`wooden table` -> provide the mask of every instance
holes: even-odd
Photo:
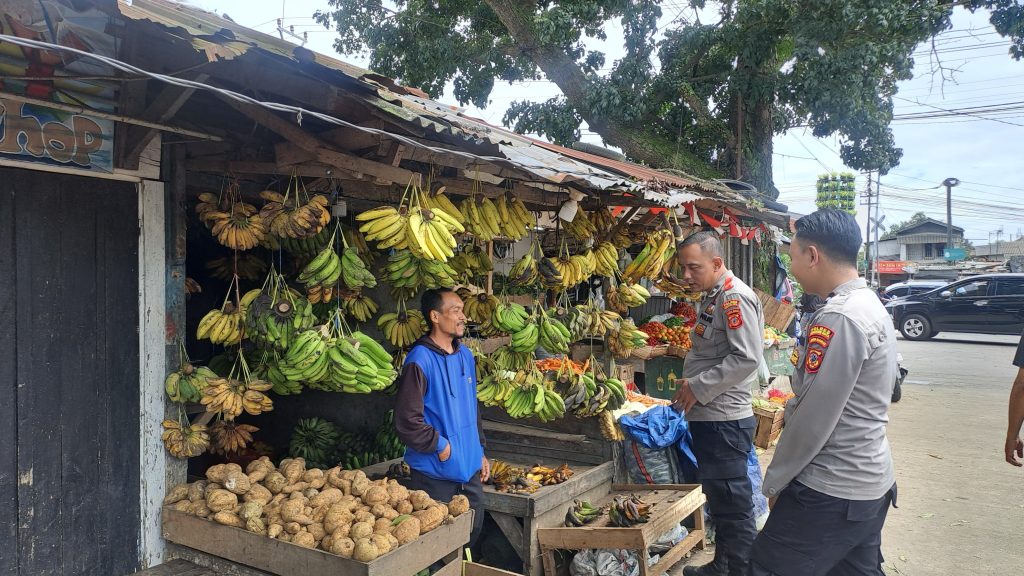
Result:
[[[639,554],[639,564],[640,576],[660,575],[680,560],[686,553],[695,548],[704,549],[705,545],[703,506],[706,501],[700,485],[691,485],[613,485],[601,498],[591,502],[595,506],[602,506],[609,503],[616,495],[636,493],[646,502],[653,505],[649,521],[629,528],[610,527],[608,516],[603,516],[582,527],[540,528],[537,535],[542,551],[545,576],[554,576],[556,572],[554,550],[617,549],[636,550]],[[693,514],[695,528],[681,541],[664,554],[654,566],[648,567],[649,549],[658,539]]]

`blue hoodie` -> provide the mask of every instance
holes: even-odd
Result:
[[[471,351],[456,340],[453,353],[449,354],[435,345],[427,335],[418,340],[406,357],[396,399],[395,424],[397,435],[407,446],[405,461],[410,467],[431,478],[460,483],[468,482],[481,468],[484,451],[476,391],[476,373],[475,360]],[[448,460],[441,462],[438,455],[450,444],[451,454]]]

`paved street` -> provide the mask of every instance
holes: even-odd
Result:
[[[1024,472],[1005,463],[1002,450],[1005,432],[1007,397],[1016,370],[1011,363],[1018,338],[944,334],[929,342],[900,341],[899,348],[909,372],[902,401],[891,408],[889,434],[896,461],[900,509],[891,511],[882,540],[888,574],[914,576],[976,575],[1007,576],[1019,574],[1024,570]]]

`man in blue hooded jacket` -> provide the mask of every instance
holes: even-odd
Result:
[[[425,490],[433,499],[448,503],[454,495],[465,494],[474,512],[474,525],[470,545],[476,542],[483,524],[482,482],[489,478],[489,463],[484,454],[484,440],[476,393],[476,366],[472,352],[459,341],[465,332],[466,319],[461,298],[449,288],[426,290],[421,299],[421,310],[430,331],[418,340],[408,353],[399,382],[395,410],[395,424],[397,435],[408,446],[404,457],[411,470],[411,478],[404,484],[411,490]]]

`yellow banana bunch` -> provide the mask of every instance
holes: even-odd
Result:
[[[465,231],[463,225],[443,210],[422,209],[415,205],[410,211],[406,234],[410,250],[418,257],[425,260],[432,260],[445,262],[454,256],[454,249],[458,244],[454,235]]]
[[[508,274],[509,281],[514,285],[519,286],[530,286],[536,283],[539,279],[539,274],[538,263],[535,259],[531,251],[526,254],[513,265]],[[558,283],[562,283],[560,277]]]
[[[374,300],[367,296],[360,293],[352,293],[352,294],[342,298],[341,302],[342,308],[346,314],[352,317],[358,322],[366,322],[377,313],[378,306]]]
[[[459,205],[459,209],[464,219],[466,230],[481,240],[487,242],[502,234],[500,218],[497,208],[491,199],[480,196],[473,196],[466,199]]]
[[[161,437],[165,447],[171,455],[177,458],[186,458],[198,456],[206,451],[210,443],[210,437],[207,431],[207,427],[203,425],[183,423],[175,420],[166,419],[162,423],[163,431]]]
[[[480,293],[464,296],[464,312],[466,317],[472,321],[479,324],[489,323],[499,302],[497,298],[484,292]]]
[[[622,283],[617,286],[611,286],[607,295],[606,300],[611,308],[621,314],[625,314],[628,309],[644,305],[651,296],[649,291],[640,284],[630,284]]]
[[[618,219],[614,216],[609,208],[605,207],[592,212],[590,216],[591,222],[595,232],[601,235],[607,235],[618,223]]]
[[[258,415],[263,412],[267,412],[273,410],[273,403],[264,393],[272,388],[272,383],[262,380],[252,380],[248,382],[232,378],[213,378],[208,381],[208,385],[204,390],[201,402],[209,412],[221,414],[225,420],[233,421],[243,410],[251,415]]]
[[[263,221],[254,206],[237,200],[225,211],[217,210],[204,213],[200,215],[201,220],[208,223],[212,234],[219,243],[234,250],[247,250],[258,246],[264,238],[267,232]],[[205,202],[199,206],[205,206]]]
[[[675,300],[684,300],[692,302],[700,300],[703,296],[701,292],[693,290],[688,283],[681,278],[683,272],[682,268],[677,259],[673,257],[666,260],[663,265],[659,274],[652,282],[654,286],[663,292],[669,297]]]
[[[398,348],[408,348],[427,331],[427,326],[421,311],[404,309],[404,304],[400,304],[398,312],[391,312],[381,315],[378,321],[378,326],[391,344]]]
[[[211,453],[225,455],[242,451],[252,442],[252,434],[260,430],[255,426],[220,420],[209,427],[209,435],[211,439],[210,448]]]
[[[588,264],[585,258],[578,256],[570,256],[564,255],[557,258],[550,258],[548,259],[557,271],[561,279],[561,288],[564,290],[577,285],[586,280],[589,276],[587,273]]]
[[[610,350],[616,358],[623,359],[628,358],[634,349],[646,346],[647,334],[637,329],[634,321],[630,318],[626,318],[621,321],[617,330],[609,334],[606,340]]]
[[[592,238],[596,231],[595,227],[588,214],[580,207],[575,214],[574,219],[570,222],[562,222],[564,228],[568,234],[577,240],[586,240]]]
[[[422,207],[432,210],[441,210],[456,220],[461,224],[465,225],[465,218],[459,209],[447,196],[444,192],[445,187],[443,186],[433,193],[420,193],[420,202]]]
[[[525,206],[519,198],[508,194],[506,194],[494,201],[495,207],[498,213],[498,223],[502,235],[516,241],[525,237],[528,231],[536,226],[536,218]]]
[[[644,248],[631,263],[627,266],[622,275],[623,281],[632,284],[637,283],[641,278],[654,279],[659,275],[666,260],[673,258],[675,253],[674,236],[671,230],[659,229],[649,235]]]
[[[408,232],[409,228],[410,212],[408,208],[404,206],[397,208],[390,206],[385,206],[366,211],[356,216],[356,220],[363,223],[359,228],[359,232],[363,234],[366,242],[376,242],[378,250],[385,250],[393,248],[400,249],[409,248]]]
[[[293,179],[286,197],[275,191],[266,190],[260,193],[260,197],[267,201],[259,213],[263,221],[267,223],[271,232],[279,238],[289,238],[298,239],[316,235],[322,231],[331,220],[331,213],[328,199],[320,194],[314,196],[305,203],[300,205],[300,184],[297,179]]]
[[[593,253],[595,261],[595,273],[601,276],[610,277],[614,277],[618,271],[618,250],[615,245],[608,241],[600,242],[594,249]]]
[[[214,309],[209,311],[200,321],[197,328],[197,340],[208,339],[214,344],[231,345],[239,344],[244,336],[244,311],[240,309],[236,310],[232,303],[227,302],[222,309]]]
[[[206,386],[210,378],[217,378],[216,374],[207,367],[201,366],[196,367],[186,360],[179,369],[169,373],[165,378],[164,387],[170,401],[182,403],[198,402],[202,395],[202,391]]]
[[[466,277],[481,276],[493,270],[493,263],[485,251],[479,246],[474,243],[469,244],[464,244],[456,254],[449,262],[453,270],[460,276]]]
[[[595,337],[601,337],[617,330],[622,318],[619,314],[611,310],[600,310],[593,306],[585,304],[579,304],[575,307],[583,317],[581,321],[586,325],[585,334]]]

